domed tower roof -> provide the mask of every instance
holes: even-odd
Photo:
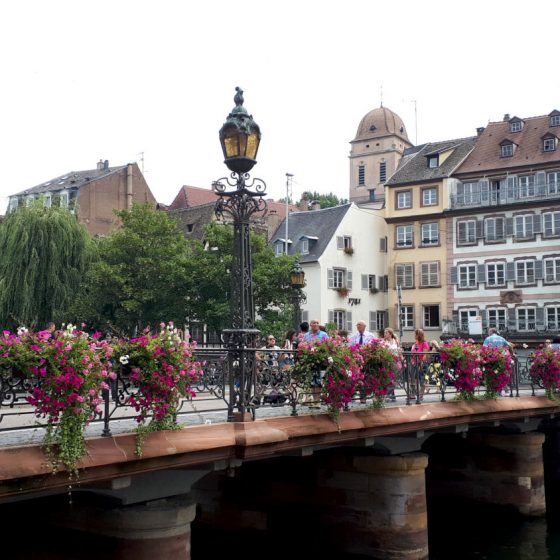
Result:
[[[358,127],[357,133],[353,142],[379,138],[390,135],[398,136],[411,145],[403,120],[397,114],[385,107],[381,107],[368,112],[362,119]]]

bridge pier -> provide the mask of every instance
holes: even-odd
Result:
[[[326,534],[332,534],[338,547],[342,546],[344,552],[363,555],[372,558],[417,560],[428,558],[427,510],[425,488],[425,471],[428,461],[427,455],[420,453],[406,453],[401,455],[383,456],[367,454],[332,456],[319,472],[318,493],[327,508],[320,522]]]
[[[436,499],[457,499],[484,504],[502,506],[524,516],[541,516],[546,512],[545,499],[543,453],[544,434],[537,432],[518,433],[494,432],[471,432],[460,435],[436,434],[426,443],[425,450],[429,453],[430,459],[427,475],[429,497]]]

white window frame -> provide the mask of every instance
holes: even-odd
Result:
[[[432,262],[425,262],[421,263],[421,276],[420,287],[440,287],[440,265],[439,261],[434,261]]]
[[[277,241],[275,244],[275,255],[278,256],[285,254],[285,243],[280,241]]]
[[[494,262],[492,263],[486,263],[486,287],[502,287],[506,285],[506,262]]]
[[[560,126],[560,115],[554,115],[550,117],[550,127]]]
[[[556,194],[560,193],[560,171],[555,172],[551,172],[547,173],[547,194]]]
[[[480,200],[480,188],[478,182],[467,182],[459,184],[458,188],[458,203],[461,203],[461,196],[462,198],[462,204],[467,205],[478,203]],[[459,194],[460,190],[461,194]]]
[[[547,152],[551,152],[556,150],[556,139],[554,138],[547,138],[543,140],[543,151]]]
[[[505,144],[501,146],[501,156],[502,158],[511,157],[513,156],[513,144],[509,143],[510,144]]]
[[[476,244],[477,239],[476,236],[476,220],[461,220],[457,222],[457,245],[469,245]],[[462,240],[461,231],[464,228],[464,235]]]
[[[421,235],[420,237],[422,246],[432,246],[439,245],[439,222],[431,222],[427,223],[422,223],[420,227],[420,231]],[[424,229],[428,229],[427,233],[425,233]]]
[[[382,333],[386,327],[386,313],[382,311],[376,311],[375,314],[375,329],[378,333]]]
[[[422,189],[422,206],[434,206],[438,204],[438,191],[437,187],[430,187]]]
[[[346,312],[345,310],[335,309],[332,313],[333,321],[335,324],[337,329],[342,330],[346,329]]]
[[[397,248],[412,248],[414,245],[414,225],[402,225],[396,227],[396,244]]]
[[[535,196],[535,174],[531,175],[524,175],[518,177],[518,188],[519,198],[530,198]]]
[[[473,289],[477,287],[477,264],[472,263],[470,264],[462,264],[457,266],[457,271],[458,287],[461,289]]]
[[[510,123],[510,132],[514,133],[516,132],[520,132],[522,129],[522,122],[520,121],[514,121]]]
[[[301,242],[301,250],[302,254],[308,254],[309,252],[309,239],[307,238],[303,238]]]
[[[348,287],[346,285],[346,270],[339,268],[333,268],[333,289]]]
[[[395,284],[398,285],[400,284],[401,288],[414,288],[414,263],[399,263],[395,265]]]
[[[546,330],[551,331],[560,331],[560,304],[556,305],[550,305],[545,307],[545,312]]]
[[[514,217],[514,229],[515,237],[523,239],[531,238],[534,236],[533,225],[533,214],[527,214],[523,215],[518,215]]]
[[[414,329],[414,323],[415,325],[414,316],[414,305],[401,305],[401,313],[402,325],[403,329]]]
[[[536,330],[536,307],[516,307],[516,312],[517,330],[523,332],[528,332]]]
[[[412,208],[412,190],[407,190],[405,191],[398,191],[396,195],[397,199],[397,209],[405,209]]]
[[[503,308],[491,308],[487,310],[487,319],[488,327],[494,327],[500,331],[505,329],[507,325],[507,309]]]
[[[543,237],[554,237],[560,235],[560,212],[546,212],[542,214],[543,218]]]
[[[535,267],[536,260],[520,260],[515,262],[515,283],[519,285],[530,284],[536,284]]]
[[[477,317],[480,313],[478,308],[471,308],[467,309],[459,309],[459,326],[461,331],[468,331],[469,325],[469,318],[473,318]]]
[[[485,237],[486,241],[500,241],[505,240],[505,219],[502,217],[489,217],[484,219],[485,233]],[[501,224],[501,235],[499,235],[498,230],[500,229],[497,224]]]
[[[543,266],[544,279],[544,283],[551,284],[556,283],[560,283],[560,257],[549,257],[544,259]]]

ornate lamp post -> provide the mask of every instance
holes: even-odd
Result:
[[[213,184],[219,196],[216,206],[216,214],[222,218],[226,213],[233,219],[234,233],[234,258],[231,273],[232,281],[231,313],[232,329],[223,329],[223,341],[228,349],[229,383],[228,421],[245,420],[247,412],[255,411],[250,405],[254,392],[256,372],[255,350],[256,342],[259,331],[254,328],[254,308],[249,224],[251,216],[258,212],[266,213],[267,206],[263,197],[266,193],[266,184],[259,178],[250,178],[249,172],[255,164],[261,136],[260,128],[243,106],[244,101],[242,88],[237,87],[234,99],[235,105],[219,132],[219,136],[225,160],[224,162],[231,171],[230,177],[223,177]]]
[[[292,289],[293,289],[292,302],[294,306],[294,327],[297,333],[299,330],[299,326],[301,322],[301,303],[306,302],[306,296],[302,289],[305,287],[305,274],[298,260],[296,259],[290,273],[290,281]]]

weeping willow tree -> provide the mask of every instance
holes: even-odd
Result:
[[[40,200],[33,205],[19,208],[7,216],[0,226],[0,327],[10,329],[23,325],[29,328],[43,328],[49,320],[58,323],[69,320],[65,315],[77,291],[92,254],[92,241],[85,227],[79,224],[74,214],[64,208],[57,207],[45,208]]]

